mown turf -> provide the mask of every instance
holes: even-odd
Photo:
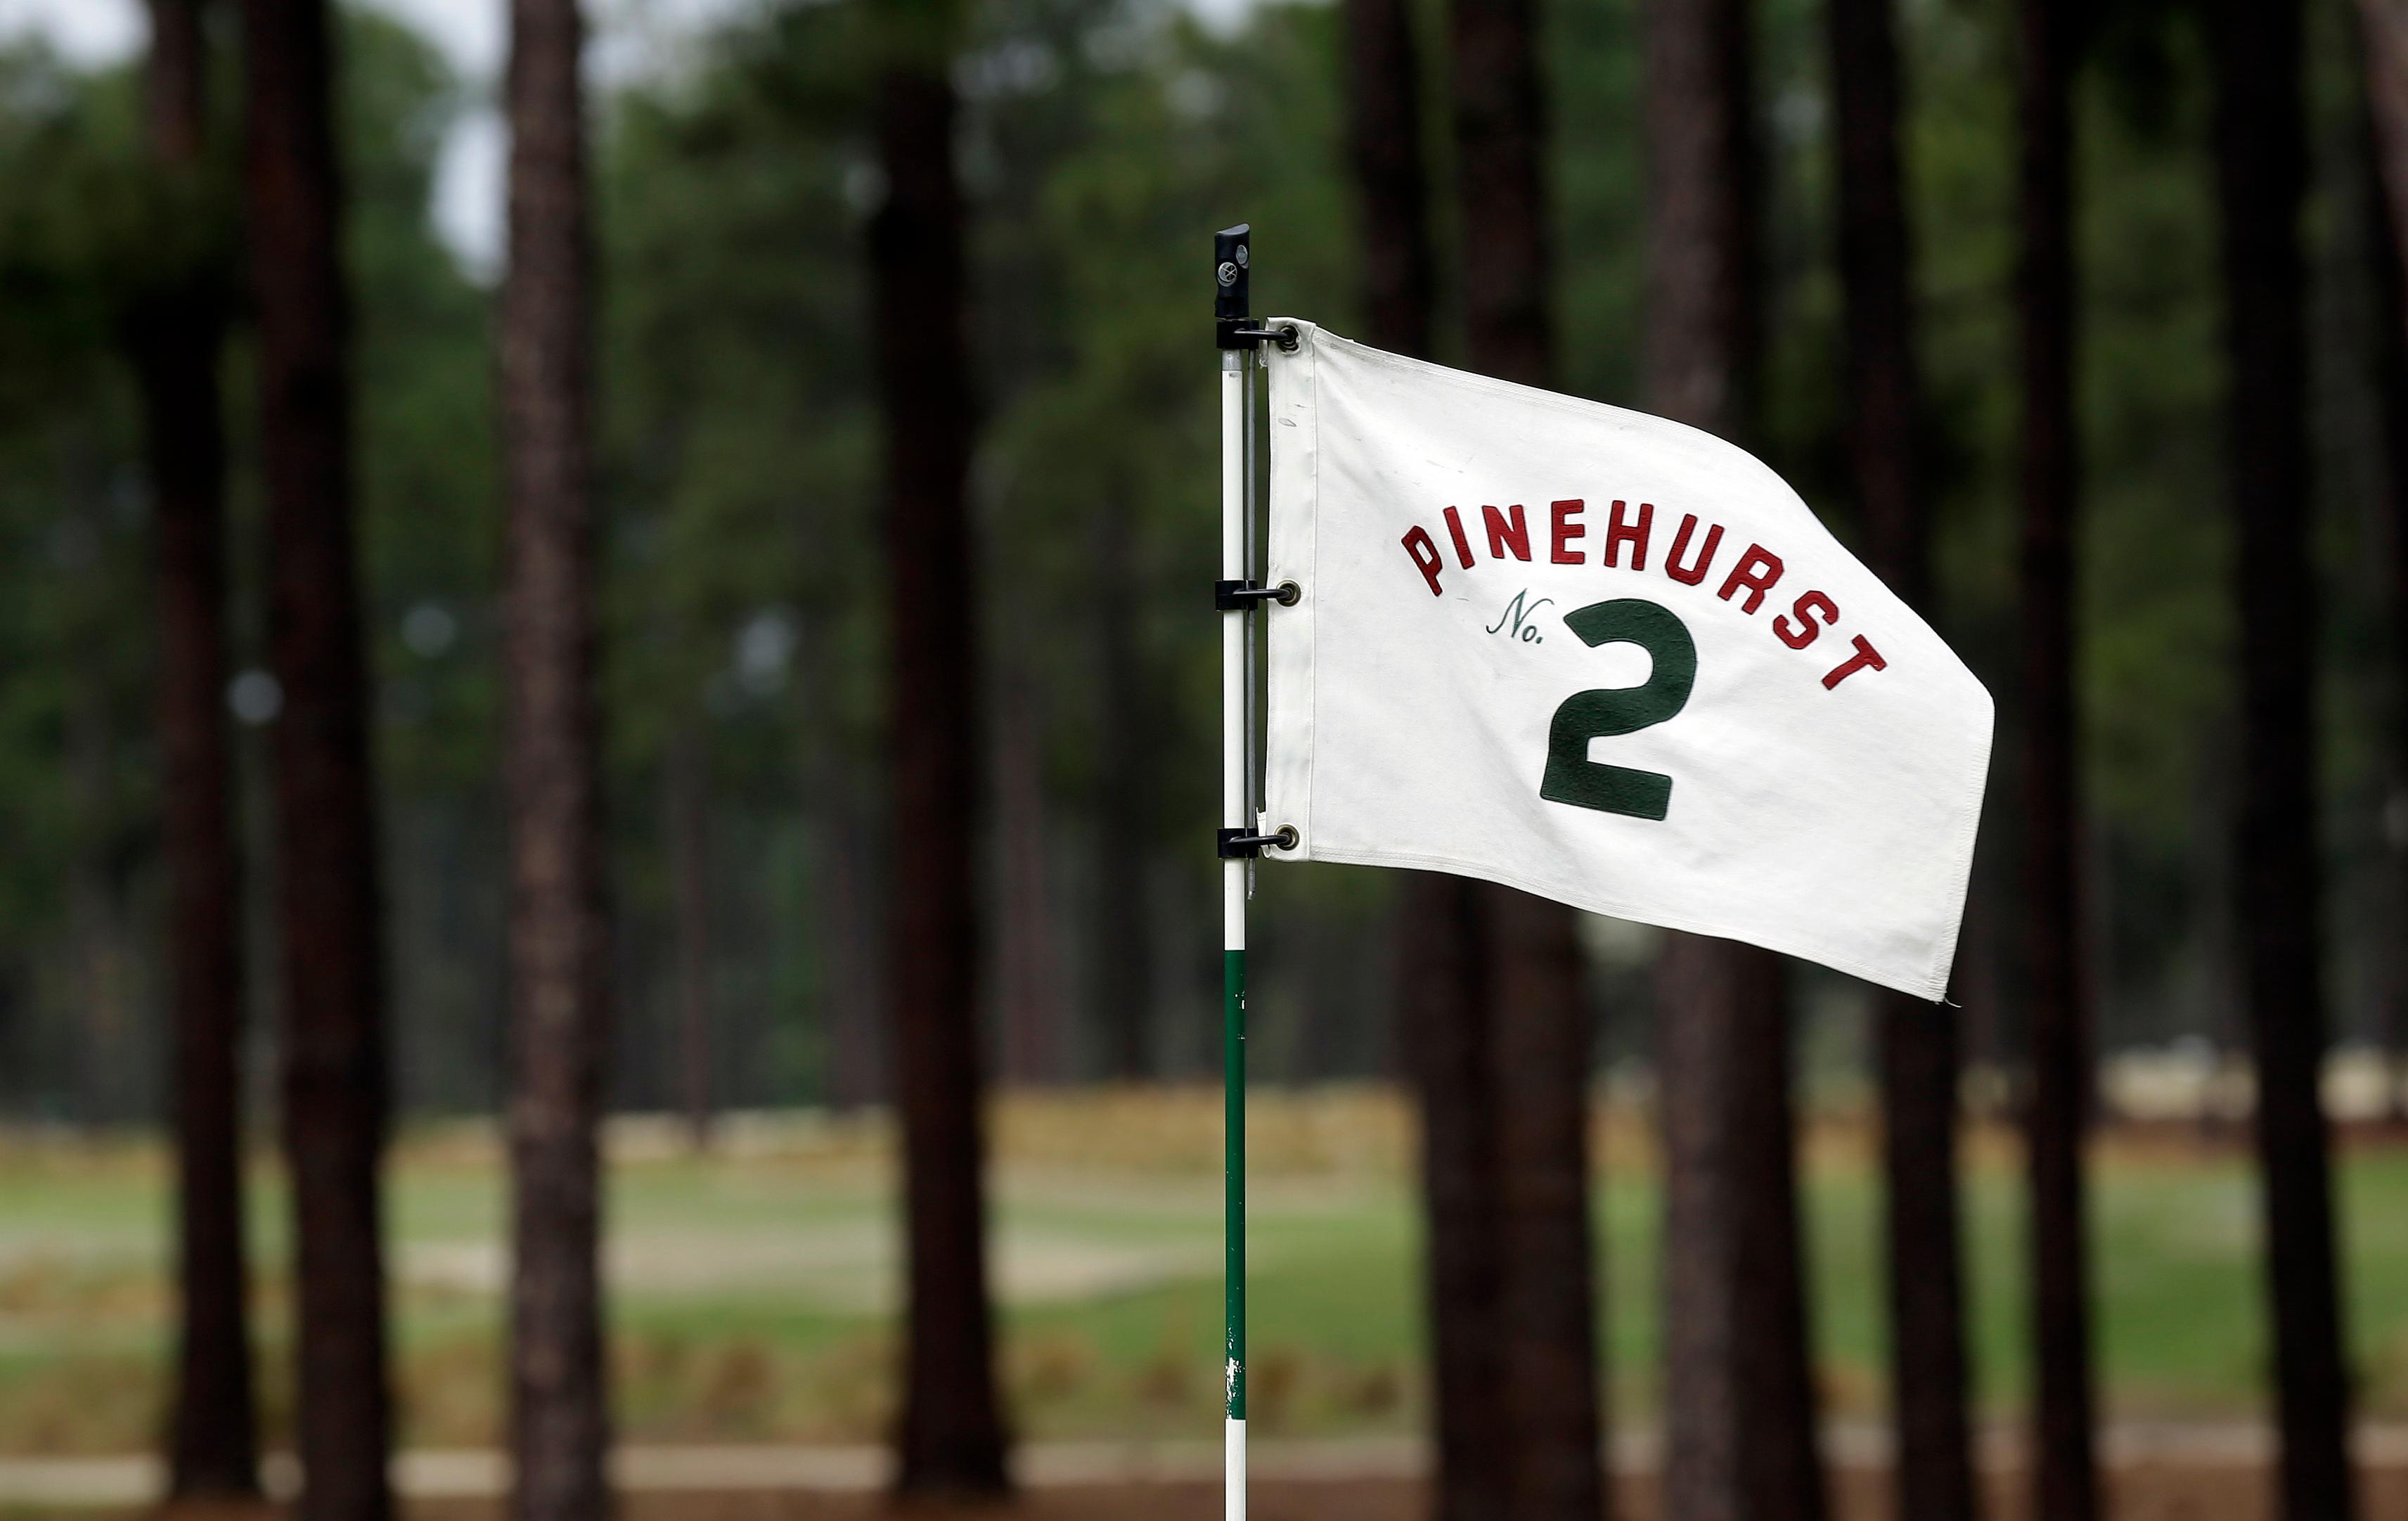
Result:
[[[620,1136],[610,1190],[616,1393],[626,1433],[649,1440],[870,1440],[889,1419],[896,1238],[888,1138],[878,1123],[735,1126],[719,1152],[698,1157],[641,1126]],[[1008,1101],[996,1118],[997,1272],[1007,1299],[1004,1375],[1018,1428],[1033,1436],[1195,1435],[1215,1417],[1219,1345],[1217,1095],[1125,1092]],[[1422,1305],[1408,1125],[1386,1094],[1268,1095],[1256,1108],[1253,1238],[1253,1419],[1267,1434],[1406,1429],[1421,1413]],[[0,1452],[141,1450],[156,1428],[170,1298],[160,1273],[167,1203],[155,1143],[0,1140]],[[2125,1415],[2236,1415],[2257,1412],[2263,1359],[2254,1175],[2232,1146],[2178,1135],[2106,1141],[2097,1169],[2100,1356],[2113,1409]],[[470,1127],[413,1132],[397,1150],[389,1190],[406,1440],[444,1445],[492,1441],[498,1417],[498,1284],[507,1196],[490,1138]],[[1881,1408],[1880,1205],[1862,1126],[1818,1126],[1806,1166],[1817,1339],[1829,1406],[1844,1414]],[[2370,1413],[2408,1415],[2408,1149],[2354,1145],[2341,1166],[2350,1321]],[[1656,1187],[1642,1124],[1627,1115],[1600,1121],[1599,1255],[1615,1409],[1644,1416],[1654,1402]],[[2012,1145],[1987,1135],[1970,1145],[1968,1207],[1975,1362],[1985,1406],[2009,1410],[2023,1389],[2020,1183]],[[267,1419],[272,1433],[288,1418],[284,1206],[271,1163],[261,1161],[252,1222]]]

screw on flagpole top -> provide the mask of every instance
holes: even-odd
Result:
[[[1243,325],[1250,314],[1250,223],[1241,222],[1214,234],[1213,247],[1214,275],[1214,309],[1217,347],[1226,350],[1248,346],[1232,338],[1234,330]]]
[[[1217,348],[1226,351],[1252,349],[1266,341],[1275,342],[1283,352],[1296,352],[1301,337],[1293,323],[1268,327],[1250,326],[1251,226],[1242,222],[1214,234],[1215,328]]]

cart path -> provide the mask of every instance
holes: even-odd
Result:
[[[624,1492],[661,1494],[814,1492],[858,1493],[882,1489],[890,1474],[888,1451],[874,1445],[630,1445],[613,1455],[613,1479]],[[1024,1444],[1014,1456],[1014,1478],[1034,1488],[1217,1480],[1222,1471],[1219,1442],[1058,1442]],[[121,1508],[150,1505],[163,1491],[164,1467],[150,1456],[43,1457],[0,1456],[0,1506]],[[2269,1426],[2237,1423],[2124,1423],[2109,1428],[2100,1456],[2108,1469],[2261,1469],[2272,1459],[2275,1440]],[[1256,1442],[1250,1452],[1252,1472],[1264,1480],[1310,1482],[1418,1478],[1427,1471],[1427,1446],[1412,1438]],[[504,1454],[491,1450],[431,1449],[404,1452],[394,1460],[394,1479],[402,1495],[414,1499],[487,1499],[506,1493],[509,1470]],[[1827,1428],[1823,1443],[1828,1460],[1839,1469],[1879,1469],[1889,1460],[1887,1429],[1870,1423],[1840,1423]],[[2361,1424],[2355,1441],[2356,1457],[2364,1468],[2408,1469],[2408,1423]],[[1654,1431],[1623,1434],[1613,1444],[1612,1463],[1619,1471],[1651,1473],[1660,1458]],[[1980,1457],[1985,1469],[2012,1471],[2023,1466],[2024,1441],[2014,1428],[1985,1429]],[[289,1454],[275,1454],[265,1466],[270,1494],[286,1498],[297,1487],[298,1469]]]

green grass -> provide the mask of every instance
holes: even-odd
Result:
[[[696,1158],[652,1136],[620,1147],[609,1195],[616,1395],[627,1434],[652,1440],[867,1440],[881,1434],[891,1412],[896,1236],[889,1148],[878,1126],[814,1124],[736,1135],[727,1150]],[[1019,1430],[1037,1437],[1209,1433],[1215,1418],[1220,1336],[1216,1096],[1122,1094],[1010,1101],[996,1124],[996,1271],[1006,1299],[1003,1376]],[[1383,1095],[1270,1095],[1257,1106],[1252,1287],[1253,1417],[1264,1430],[1299,1434],[1405,1430],[1420,1417],[1423,1348],[1419,1232],[1402,1116]],[[168,1317],[165,1159],[150,1142],[0,1141],[0,1452],[136,1451],[156,1428]],[[2230,1149],[2164,1141],[2107,1144],[2094,1170],[2100,1349],[2111,1409],[2127,1415],[2215,1416],[2257,1412],[2264,1360],[2254,1174]],[[406,1440],[441,1445],[492,1441],[499,1413],[498,1340],[507,1192],[488,1140],[457,1130],[411,1136],[397,1151],[387,1191]],[[1879,1197],[1861,1136],[1834,1125],[1811,1146],[1806,1196],[1819,1357],[1833,1411],[1872,1413],[1883,1398]],[[2340,1167],[2350,1324],[2370,1413],[2408,1415],[2408,1150],[2355,1149]],[[1656,1186],[1635,1121],[1606,1124],[1597,1217],[1615,1409],[1643,1417],[1654,1404]],[[1993,1137],[1971,1147],[1967,1199],[1974,1358],[1985,1407],[2012,1411],[2024,1389],[2021,1188],[2013,1150]],[[266,1420],[277,1432],[289,1417],[285,1207],[275,1169],[262,1161],[251,1219]]]

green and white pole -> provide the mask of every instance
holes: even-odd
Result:
[[[1244,1199],[1245,986],[1246,925],[1252,862],[1266,843],[1294,850],[1298,835],[1285,826],[1270,835],[1255,834],[1252,611],[1267,603],[1293,605],[1301,594],[1293,584],[1266,588],[1251,580],[1254,550],[1252,502],[1261,439],[1252,389],[1259,373],[1258,346],[1268,339],[1292,350],[1298,340],[1292,325],[1273,331],[1251,325],[1249,308],[1250,227],[1242,223],[1214,235],[1216,332],[1220,358],[1222,449],[1222,558],[1214,603],[1222,614],[1223,702],[1223,818],[1219,850],[1224,871],[1225,1023],[1225,1521],[1244,1521],[1246,1418]]]
[[[1244,1233],[1245,975],[1249,859],[1224,845],[1225,1274],[1225,1521],[1245,1521],[1246,1502],[1245,1244]],[[1246,420],[1253,350],[1227,335],[1248,316],[1249,227],[1243,224],[1215,236],[1216,317],[1220,364],[1222,535],[1221,580],[1225,587],[1250,583],[1246,527],[1249,466]],[[1223,839],[1251,836],[1254,822],[1248,817],[1250,719],[1247,638],[1252,601],[1222,597],[1223,771]]]

